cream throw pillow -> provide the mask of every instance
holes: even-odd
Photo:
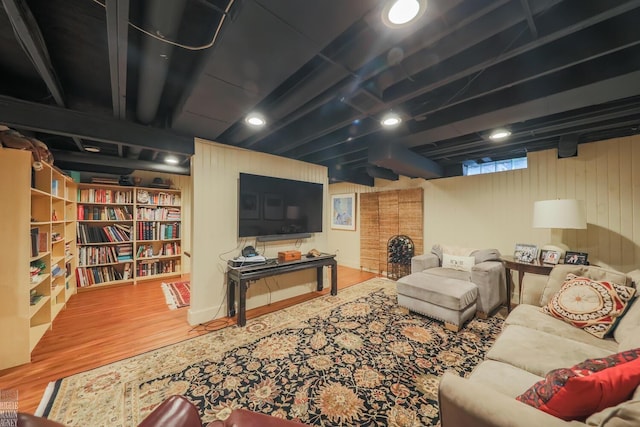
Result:
[[[452,255],[447,253],[443,253],[442,267],[456,270],[467,271],[471,271],[471,270],[475,264],[475,257],[471,256]]]

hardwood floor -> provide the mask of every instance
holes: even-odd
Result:
[[[188,308],[169,310],[160,287],[161,281],[150,281],[133,286],[121,287],[81,293],[72,296],[66,307],[54,321],[52,330],[48,331],[33,351],[31,363],[0,371],[0,389],[18,390],[20,412],[34,413],[49,382],[203,334],[235,323],[235,318],[222,318],[203,326],[193,327],[188,324],[186,318]],[[326,285],[321,293],[315,292],[247,311],[248,319],[314,298],[330,291]],[[338,266],[338,288],[342,289],[376,276],[376,274]]]

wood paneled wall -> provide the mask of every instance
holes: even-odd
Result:
[[[429,248],[436,243],[478,247],[495,247],[505,254],[511,254],[516,243],[532,243],[540,246],[551,241],[551,230],[532,228],[533,201],[560,198],[577,198],[585,201],[588,226],[587,230],[562,230],[562,239],[571,249],[587,252],[592,262],[627,272],[640,267],[640,166],[640,135],[578,145],[578,157],[558,159],[556,149],[528,153],[528,169],[482,175],[429,180],[401,178],[397,181],[376,180],[376,187],[372,188],[350,184],[332,184],[330,193],[354,192],[365,193],[395,189],[420,187],[424,189],[424,246]],[[358,267],[360,233],[344,234],[331,231],[329,237],[330,244],[337,249],[349,248],[349,257],[342,258],[347,266]]]
[[[313,248],[323,251],[327,250],[326,232],[317,233],[301,242],[289,241],[256,244],[254,239],[238,239],[238,181],[240,172],[299,180],[324,184],[325,216],[323,220],[324,230],[329,228],[328,218],[329,206],[327,201],[328,177],[326,168],[294,160],[196,139],[195,147],[196,151],[192,159],[193,196],[192,201],[192,240],[191,273],[192,293],[189,322],[196,324],[226,315],[226,261],[240,254],[243,245],[253,245],[268,258],[276,258],[278,251],[295,249],[305,252]],[[315,271],[304,271],[271,278],[252,283],[247,296],[247,308],[253,308],[315,290]]]
[[[574,198],[586,201],[587,230],[561,230],[563,240],[571,249],[587,252],[592,262],[624,271],[640,268],[640,170],[631,166],[640,162],[640,136],[635,136],[579,145],[577,157],[557,159],[557,149],[529,153],[527,169],[486,175],[435,180],[425,183],[426,237],[432,243],[447,241],[457,244],[486,245],[489,241],[504,253],[511,253],[516,242],[543,245],[551,240],[551,229],[532,229],[533,201],[562,198]]]
[[[360,266],[364,269],[381,273],[386,271],[388,258],[387,247],[388,240],[395,235],[407,235],[413,240],[416,254],[423,253],[423,191],[421,187],[412,189],[386,191],[361,194],[360,201],[361,232],[360,241]]]

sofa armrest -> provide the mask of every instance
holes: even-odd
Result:
[[[420,255],[412,257],[411,262],[411,272],[414,273],[423,271],[427,269],[432,268],[439,267],[440,263],[439,259],[436,255],[431,253]]]
[[[640,269],[637,269],[630,272],[626,273],[629,278],[636,288],[640,289]]]
[[[585,424],[577,421],[567,422],[525,404],[483,385],[458,376],[446,371],[441,380],[439,386],[439,406],[441,427],[466,427],[470,426],[479,427],[551,427],[586,426]]]
[[[478,302],[478,311],[482,312],[488,315],[507,298],[506,293],[506,279],[504,266],[501,261],[486,261],[474,265],[471,270],[471,281],[477,285],[479,294]]]

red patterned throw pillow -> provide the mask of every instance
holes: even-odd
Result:
[[[566,421],[573,420],[583,420],[592,414],[625,401],[629,399],[634,391],[640,384],[640,348],[619,353],[599,359],[589,359],[570,368],[564,368],[551,371],[541,380],[515,399]]]
[[[599,338],[605,338],[612,330],[628,306],[636,291],[634,288],[629,287],[605,281],[594,281],[585,277],[580,277],[573,274],[568,274],[565,281],[560,289],[542,309],[546,313],[582,329]]]

